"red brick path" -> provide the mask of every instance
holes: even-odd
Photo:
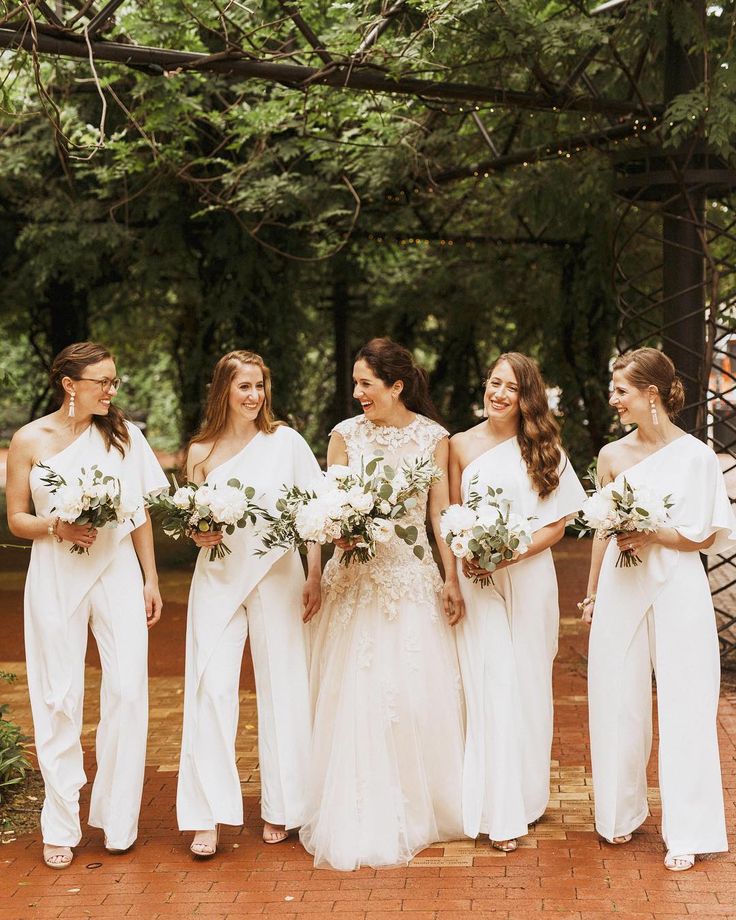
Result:
[[[263,913],[288,914],[309,920],[384,920],[390,913],[409,912],[410,920],[459,920],[464,915],[506,920],[549,917],[564,920],[595,920],[613,915],[634,919],[736,918],[736,857],[732,853],[698,861],[691,872],[675,874],[663,869],[654,757],[650,797],[653,815],[628,846],[613,847],[601,842],[592,830],[590,771],[586,723],[585,632],[574,616],[573,601],[585,592],[585,547],[567,541],[557,554],[563,604],[560,650],[555,671],[556,725],[552,774],[552,798],[549,810],[515,854],[504,855],[490,849],[487,839],[432,846],[404,869],[344,873],[313,869],[310,858],[295,840],[271,847],[260,842],[253,698],[247,673],[244,681],[242,730],[238,747],[246,801],[246,827],[224,830],[217,858],[208,862],[193,862],[187,851],[188,839],[174,829],[175,763],[180,718],[184,583],[179,575],[167,580],[167,623],[152,638],[152,727],[140,838],[133,851],[113,857],[102,848],[101,832],[88,830],[69,871],[50,871],[40,862],[41,846],[36,834],[0,846],[0,920],[39,918],[227,918],[262,917]],[[723,692],[720,713],[721,749],[730,830],[736,813],[736,693]],[[3,608],[3,666],[22,671],[14,661],[20,627],[17,581],[7,576],[0,583]],[[26,718],[23,686],[16,686],[11,694],[16,716]],[[91,749],[95,706],[91,698],[84,744]],[[92,666],[88,677],[93,688],[98,676]]]

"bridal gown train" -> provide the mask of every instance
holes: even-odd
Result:
[[[364,564],[341,565],[339,550],[324,570],[324,604],[314,631],[311,672],[314,719],[313,748],[308,783],[306,821],[300,832],[301,842],[315,858],[315,865],[350,870],[366,865],[375,867],[405,865],[416,853],[433,842],[462,837],[463,708],[455,638],[443,615],[440,595],[442,583],[427,541],[425,521],[427,498],[425,494],[402,523],[416,525],[425,554],[421,561],[399,537],[379,546],[375,558]],[[345,439],[350,467],[359,468],[362,461],[378,455],[394,465],[418,456],[431,456],[446,431],[422,415],[403,428],[377,426],[362,416],[341,422],[334,430]]]

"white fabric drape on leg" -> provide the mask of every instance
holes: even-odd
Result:
[[[61,846],[74,846],[80,841],[79,790],[86,780],[80,740],[84,689],[84,660],[89,624],[98,646],[102,667],[101,716],[97,734],[97,772],[93,786],[89,824],[103,828],[109,846],[124,849],[132,844],[136,837],[145,762],[147,722],[147,635],[142,576],[129,532],[145,520],[143,508],[132,524],[102,527],[88,555],[70,554],[69,544],[47,537],[34,540],[25,591],[25,644],[36,747],[46,795],[42,814],[43,842]],[[108,451],[94,425],[60,453],[45,462],[72,483],[82,467],[97,463],[103,472],[119,477],[128,490],[140,497],[166,487],[166,479],[141,433],[129,424],[132,443],[124,458],[116,450]],[[35,466],[30,474],[35,513],[48,516],[54,499],[40,480],[42,474]]]
[[[296,828],[301,822],[304,807],[301,774],[308,755],[310,727],[306,648],[294,639],[303,629],[299,614],[303,576],[298,556],[290,554],[281,558],[236,611],[221,634],[197,685],[192,667],[187,669],[184,732],[177,797],[177,818],[181,830],[207,830],[219,823],[235,825],[243,824],[242,794],[235,758],[235,745],[239,710],[238,687],[244,644],[249,634],[254,667],[258,714],[258,742],[263,820]],[[187,662],[196,660],[192,648],[193,629],[189,629]]]
[[[642,564],[628,568],[615,568],[618,551],[613,540],[604,554],[590,639],[589,666],[589,707],[596,822],[597,831],[607,839],[633,832],[648,815],[646,771],[651,745],[651,683],[652,665],[656,674],[659,727],[659,766],[663,836],[669,849],[676,854],[726,851],[727,847],[716,723],[720,673],[717,634],[708,581],[697,552],[680,552],[655,545],[642,551]],[[628,482],[671,494],[675,506],[669,511],[677,531],[697,543],[716,532],[717,540],[707,552],[725,552],[736,543],[736,525],[716,456],[705,445],[686,434],[625,471]]]
[[[204,549],[199,555],[189,597],[183,734],[177,797],[177,820],[181,830],[209,830],[219,823],[239,825],[243,820],[242,798],[235,757],[240,667],[245,640],[249,633],[256,684],[263,819],[291,828],[300,826],[304,809],[304,766],[309,756],[311,717],[309,697],[307,631],[301,619],[304,576],[299,554],[276,549],[261,557],[253,554],[261,547],[260,528],[249,525],[224,538],[232,554],[210,562]],[[308,489],[319,479],[319,468],[305,441],[294,431],[282,425],[272,435],[258,434],[242,451],[210,473],[207,480],[210,485],[234,478],[256,490],[255,501],[273,511],[281,487],[296,484]]]
[[[239,607],[220,636],[195,693],[193,675],[187,670],[185,706],[187,717],[184,724],[183,751],[180,764],[177,797],[177,816],[180,829],[195,830],[212,829],[218,823],[241,825],[243,820],[242,796],[234,749],[239,713],[239,700],[237,692],[233,693],[233,685],[237,688],[247,634],[247,620],[244,608]],[[187,661],[191,661],[191,629],[187,631]]]
[[[465,833],[474,838],[482,832],[499,841],[526,835],[529,825],[544,813],[549,799],[549,772],[553,725],[552,668],[557,646],[559,616],[557,584],[551,551],[547,550],[495,573],[493,584],[479,585],[464,577],[458,563],[460,585],[466,605],[466,617],[455,627],[467,709],[467,731],[463,786],[463,813]],[[543,500],[534,489],[516,438],[512,438],[485,452],[466,466],[462,476],[462,497],[465,502],[472,490],[484,495],[486,486],[502,489],[501,498],[510,500],[514,512],[531,518],[534,531],[576,513],[586,496],[566,456],[561,459],[559,488]]]

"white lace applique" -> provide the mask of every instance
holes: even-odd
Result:
[[[406,635],[404,639],[404,649],[406,653],[406,657],[408,668],[412,671],[418,671],[420,663],[419,660],[419,655],[421,651],[421,646],[418,634],[413,628]]]
[[[371,667],[373,660],[374,641],[367,629],[363,629],[358,640],[356,659],[358,668],[366,669]]]
[[[366,563],[346,567],[339,564],[340,554],[339,549],[325,567],[323,582],[325,600],[329,595],[334,602],[329,630],[334,630],[349,623],[354,611],[362,606],[375,604],[390,621],[400,616],[402,605],[409,602],[425,604],[432,620],[440,619],[437,601],[442,589],[442,581],[431,553],[426,530],[427,494],[419,497],[416,505],[401,521],[403,526],[416,526],[419,535],[416,543],[425,550],[421,560],[414,555],[413,548],[407,545],[398,537],[378,546],[375,558]],[[333,430],[342,436],[346,445],[350,465],[356,469],[369,457],[379,454],[390,464],[399,467],[403,459],[432,456],[437,443],[448,434],[440,425],[418,414],[409,425],[401,429],[375,425],[362,416],[343,421]]]
[[[339,423],[333,430],[342,436],[346,444],[350,466],[359,466],[361,457],[381,455],[389,462],[397,463],[401,456],[426,456],[432,454],[438,442],[444,437],[448,436],[448,432],[437,423],[421,415],[417,415],[410,424],[401,428],[376,425],[363,416],[357,416]]]
[[[387,722],[391,724],[397,724],[399,720],[397,701],[397,691],[395,686],[387,681],[381,683],[385,717]]]
[[[367,784],[365,778],[358,778],[356,784],[356,813],[359,819],[363,817],[364,811],[365,796],[367,788]]]

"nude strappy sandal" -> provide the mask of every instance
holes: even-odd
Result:
[[[212,857],[216,854],[219,841],[220,826],[216,825],[215,830],[215,841],[214,846],[203,842],[195,842],[194,840],[190,846],[190,851],[195,858],[202,859],[208,859]]]
[[[686,871],[690,869],[694,866],[695,858],[695,854],[686,854],[676,855],[668,851],[665,857],[664,862],[665,867],[671,871]]]
[[[68,868],[72,863],[74,855],[70,847],[61,848],[65,851],[51,854],[46,854],[44,845],[43,860],[46,866],[52,869],[59,870]]]

